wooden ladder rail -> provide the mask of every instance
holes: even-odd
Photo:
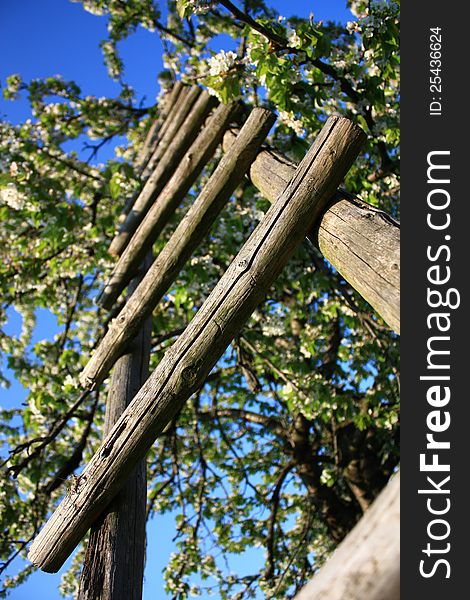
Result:
[[[230,149],[223,157],[201,192],[181,221],[165,246],[155,260],[140,284],[121,310],[80,375],[80,381],[84,387],[96,387],[104,379],[116,360],[125,350],[130,341],[174,281],[188,259],[207,234],[218,215],[246,173],[253,159],[275,120],[273,113],[266,109],[254,108]],[[155,225],[149,231],[155,233]]]
[[[105,308],[110,309],[133,275],[141,262],[147,251],[154,243],[196,180],[222,140],[223,135],[233,118],[236,104],[219,105],[212,115],[207,120],[199,134],[184,156],[160,193],[154,200],[125,248],[103,290],[96,299],[96,303]]]
[[[109,253],[113,255],[120,255],[123,251],[148,210],[171,176],[174,170],[196,137],[207,116],[217,102],[205,91],[201,92],[199,88],[195,87],[188,92],[188,97],[192,99],[190,111],[183,111],[185,118],[174,132],[174,125],[180,121],[175,120],[155,150],[161,152],[161,156],[152,169],[152,173],[146,181],[125,220],[121,225],[109,248]],[[169,134],[168,143],[165,147],[165,137]],[[188,105],[182,104],[185,109]]]
[[[320,250],[324,256],[333,266],[376,311],[395,332],[400,333],[400,224],[386,213],[339,189],[332,197],[320,219],[307,236]],[[259,153],[250,168],[249,177],[254,185],[266,199],[273,202],[285,188],[295,171],[297,165],[273,148],[265,147]],[[228,151],[236,138],[237,129],[232,129],[225,134],[223,142],[224,151]]]
[[[59,569],[99,514],[121,488],[128,474],[145,455],[155,440],[188,399],[203,383],[206,376],[249,317],[316,220],[354,161],[366,135],[346,118],[330,117],[310,150],[297,169],[288,186],[264,217],[184,332],[172,346],[108,435],[79,478],[76,485],[67,494],[31,545],[28,559],[44,571],[54,572]]]
[[[159,143],[171,119],[170,115],[184,86],[179,80],[165,95],[162,102],[158,116],[151,125],[147,133],[143,143],[135,159],[134,166],[141,179],[139,187],[125,202],[122,210],[118,218],[118,226],[126,220],[127,216],[138,197],[146,180],[143,176],[143,172],[147,164]]]

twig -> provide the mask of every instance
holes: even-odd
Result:
[[[272,507],[268,525],[268,532],[266,541],[266,545],[268,556],[268,567],[265,574],[266,579],[272,579],[275,570],[274,557],[274,539],[276,519],[277,513],[279,506],[281,490],[288,473],[294,468],[295,464],[293,461],[287,464],[281,471],[277,479],[271,500]]]
[[[34,443],[41,442],[29,455],[18,464],[13,466],[9,467],[7,471],[12,473],[15,478],[32,460],[38,456],[41,452],[50,442],[56,438],[65,426],[68,421],[83,402],[90,394],[92,390],[85,390],[79,397],[70,409],[65,413],[63,417],[55,422],[50,429],[50,433],[46,436],[35,438],[19,446],[10,452],[10,457],[0,465],[1,468],[9,461],[12,456],[30,448]]]

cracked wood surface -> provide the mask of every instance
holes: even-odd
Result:
[[[90,461],[75,485],[66,496],[31,545],[28,558],[43,571],[54,572],[59,569],[99,514],[118,492],[129,473],[145,455],[158,436],[191,395],[200,388],[209,372],[265,295],[285,264],[306,235],[354,161],[365,139],[363,131],[345,118],[330,117],[310,150],[297,169],[285,190],[271,207],[184,332],[167,352]]]
[[[400,333],[400,233],[399,224],[384,212],[338,189],[329,206],[308,236],[325,257],[352,286],[377,312],[395,332]],[[251,167],[249,174],[251,180],[265,198],[273,202],[285,188],[296,168],[295,164],[280,153],[270,148],[266,148],[261,150]],[[235,139],[236,130],[230,130],[224,135],[223,146],[226,152]]]
[[[147,497],[146,474],[146,462],[144,458],[135,468],[127,479],[124,486],[95,522],[91,529],[80,580],[78,595],[76,600],[141,600],[145,559],[146,539],[146,507]],[[152,326],[151,319],[146,319],[129,345],[127,353],[120,357],[113,371],[108,393],[103,431],[103,439],[109,434],[115,424],[148,377]],[[133,279],[129,287],[129,295],[135,290],[141,280],[141,276]],[[151,265],[152,257],[149,253],[143,265],[143,272]]]
[[[276,118],[271,111],[260,108],[254,108],[236,139],[229,150],[223,157],[201,192],[178,226],[161,253],[157,257],[142,281],[113,322],[105,336],[80,375],[80,382],[86,387],[95,387],[100,384],[142,324],[174,281],[185,263],[207,234],[215,220],[233,192],[240,183]]]

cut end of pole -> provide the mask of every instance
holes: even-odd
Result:
[[[46,573],[57,573],[63,565],[63,562],[58,563],[55,561],[41,560],[41,556],[44,555],[42,551],[43,550],[37,551],[36,543],[37,537],[33,542],[28,553],[27,557],[30,562],[36,567],[42,571]]]

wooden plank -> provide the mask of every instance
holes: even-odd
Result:
[[[400,233],[399,224],[387,214],[364,202],[338,189],[329,207],[324,213],[315,228],[308,236],[319,248],[325,257],[376,311],[395,332],[400,333]],[[250,168],[250,178],[255,186],[269,201],[274,201],[284,189],[296,168],[295,164],[280,153],[267,147],[260,152]],[[230,130],[224,136],[223,147],[226,152],[235,139],[236,130]]]
[[[237,104],[220,105],[204,126],[201,132],[182,160],[169,181],[142,221],[120,258],[102,292],[96,299],[97,304],[109,309],[118,297],[134,274],[146,253],[151,247],[199,175],[220,142],[226,129],[234,116]]]
[[[152,154],[142,173],[144,179],[150,175],[153,171],[166,152],[173,139],[190,114],[191,109],[201,93],[201,89],[197,86],[183,87],[183,96],[179,95],[176,112],[166,122],[162,138]]]
[[[154,121],[148,131],[144,141],[136,159],[135,166],[138,170],[143,170],[151,156],[155,150],[156,146],[162,138],[170,122],[167,118],[171,110],[178,102],[178,98],[184,86],[181,81],[177,81],[169,91],[165,95],[160,103],[158,116]]]
[[[275,117],[272,112],[261,108],[254,108],[229,151],[225,154],[200,194],[181,222],[160,254],[156,259],[141,283],[115,319],[80,376],[81,385],[93,388],[100,384],[140,327],[142,323],[152,312],[158,302],[174,281],[185,263],[204,238],[227,201],[244,176],[250,164],[275,121]]]
[[[295,600],[399,600],[400,596],[400,476],[397,472],[358,523],[342,542],[324,565],[308,584],[295,596]]]
[[[137,156],[135,163],[136,170],[142,172],[161,139],[172,117],[168,116],[177,103],[178,98],[184,86],[180,81],[177,81],[169,93],[165,97],[165,101],[158,117],[154,122],[148,132],[142,147]],[[139,189],[134,192],[132,196],[128,198],[118,218],[118,223],[123,223],[138,197],[142,188],[142,180]]]
[[[145,559],[146,537],[146,502],[147,498],[146,475],[146,463],[143,459],[132,472],[125,485],[92,526],[80,582],[77,600],[140,600],[142,596],[142,589]],[[113,427],[147,378],[148,372],[151,342],[152,319],[147,318],[135,337],[131,342],[126,353],[117,362],[113,371],[108,394],[103,432],[103,439],[109,434]],[[142,277],[135,277],[129,287],[129,294],[133,293]],[[143,266],[144,272],[150,265],[153,258],[149,254]]]
[[[32,544],[29,553],[29,559],[42,570],[54,572],[58,570],[80,540],[96,517],[120,489],[126,476],[143,457],[170,420],[176,415],[186,401],[203,383],[207,375],[267,292],[277,276],[311,227],[352,164],[366,135],[346,118],[330,117],[313,146],[299,166],[285,191],[273,205],[243,247],[185,331],[172,346],[116,424],[87,466],[73,488],[68,493]]]
[[[188,94],[188,98],[198,97],[193,104],[183,123],[178,127],[177,131],[173,132],[173,123],[166,133],[172,132],[171,139],[166,140],[167,134],[158,144],[156,151],[161,150],[162,154],[151,175],[146,182],[127,217],[111,244],[109,250],[111,255],[120,255],[149,208],[169,179],[176,166],[195,139],[205,119],[216,102],[205,90],[201,94],[198,88],[192,88]],[[167,140],[168,144],[164,145]]]
[[[131,209],[134,205],[140,194],[148,178],[148,172],[144,177],[143,173],[157,146],[165,136],[166,131],[171,123],[175,121],[175,117],[182,105],[188,106],[186,101],[189,91],[189,87],[185,86],[180,82],[176,82],[180,85],[175,84],[174,89],[174,101],[168,112],[167,116],[158,135],[157,142],[150,155],[146,157],[145,164],[141,166],[140,170],[141,180],[141,186],[126,203],[121,214],[118,216],[118,223],[121,224],[119,230],[122,226],[122,223],[124,223]],[[112,248],[113,243],[112,241],[111,246]],[[182,115],[180,112],[180,118]]]

